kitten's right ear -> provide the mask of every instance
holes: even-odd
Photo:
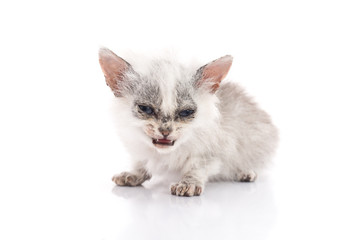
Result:
[[[110,50],[106,48],[100,48],[99,53],[99,61],[106,80],[106,84],[110,87],[116,97],[120,97],[121,95],[121,89],[122,81],[124,80],[125,74],[128,71],[132,71],[132,68],[130,64],[118,56]]]
[[[195,78],[197,87],[203,87],[209,91],[211,93],[215,93],[219,87],[220,82],[224,79],[229,71],[232,64],[233,57],[229,55],[226,55],[207,64],[198,69],[196,75],[195,73]]]

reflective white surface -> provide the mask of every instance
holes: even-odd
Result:
[[[163,239],[169,238],[174,239],[182,239],[190,237],[194,239],[199,239],[203,238],[212,239],[222,238],[229,239],[238,239],[240,235],[247,239],[266,239],[277,220],[277,213],[270,185],[267,181],[260,181],[254,184],[238,183],[216,183],[208,184],[206,190],[202,196],[190,198],[173,196],[169,195],[168,186],[163,186],[159,185],[146,188],[125,188],[115,187],[112,192],[117,198],[118,204],[126,204],[129,220],[135,223],[126,228],[118,229],[118,236],[132,236],[141,239],[151,236]]]

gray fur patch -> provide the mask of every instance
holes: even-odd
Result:
[[[165,129],[169,128],[169,124],[173,121],[178,121],[183,123],[191,121],[196,115],[196,113],[186,117],[179,116],[179,113],[184,110],[192,110],[196,112],[197,107],[193,98],[195,91],[193,76],[190,77],[183,73],[178,73],[170,76],[175,77],[176,81],[174,92],[176,96],[173,98],[175,99],[174,106],[175,111],[171,113],[164,113],[161,109],[162,100],[161,97],[161,88],[158,79],[163,76],[165,70],[172,67],[168,67],[171,63],[167,61],[165,62],[158,61],[154,62],[146,76],[132,73],[127,79],[128,85],[127,89],[129,90],[128,94],[132,96],[134,100],[132,111],[134,116],[140,119],[147,120],[152,119],[159,123],[160,128]],[[148,106],[153,109],[154,113],[150,115],[145,113],[139,109],[138,105]],[[167,72],[167,74],[171,74],[171,72]]]

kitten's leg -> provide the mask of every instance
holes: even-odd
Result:
[[[246,182],[254,182],[256,180],[257,176],[258,175],[254,172],[256,171],[250,170],[245,170],[247,171],[242,170],[238,172],[235,177],[235,181]]]
[[[136,166],[134,171],[128,172],[123,172],[114,176],[113,175],[112,181],[116,184],[120,186],[138,186],[142,184],[142,183],[151,178],[151,174],[145,169],[141,163],[137,163],[137,166]]]
[[[220,159],[204,157],[202,158],[193,158],[189,159],[187,163],[183,167],[183,175],[182,179],[178,183],[171,185],[171,194],[179,196],[199,196],[203,192],[205,184],[208,180],[210,176],[216,175],[220,171],[221,161],[218,160]]]

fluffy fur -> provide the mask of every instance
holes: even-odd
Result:
[[[134,163],[132,172],[124,172],[113,177],[113,181],[118,185],[137,186],[150,179],[153,173],[176,172],[180,174],[181,178],[179,182],[171,186],[171,193],[180,196],[194,196],[201,194],[207,181],[216,180],[245,181],[254,181],[258,170],[264,167],[273,153],[277,143],[277,131],[268,115],[263,111],[245,94],[243,89],[235,83],[227,82],[220,83],[231,66],[232,58],[228,56],[218,59],[200,68],[193,66],[185,66],[171,58],[155,59],[147,64],[138,65],[136,60],[130,64],[107,49],[100,49],[99,54],[100,62],[107,83],[116,96],[116,114],[122,140],[132,157]],[[175,141],[172,146],[167,146],[154,144],[154,139],[164,139],[168,141]],[[154,113],[148,114],[141,110],[141,106],[150,106]],[[189,116],[181,117],[181,111],[189,109],[195,112]]]

